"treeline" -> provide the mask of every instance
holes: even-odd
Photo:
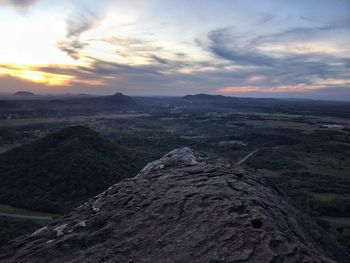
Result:
[[[11,150],[0,155],[0,203],[34,210],[50,212],[59,212],[66,211],[104,190],[122,179],[133,176],[145,165],[137,154],[127,149],[113,144],[90,129],[83,127],[69,127],[38,140]]]
[[[268,178],[284,190],[297,204],[300,207],[310,214],[321,216],[329,216],[350,217],[350,200],[349,196],[350,190],[350,180],[340,177],[315,174],[304,172],[302,173],[298,172],[288,172],[278,177]],[[332,194],[335,196],[325,199],[325,198],[321,200],[313,197],[312,193],[328,194]]]

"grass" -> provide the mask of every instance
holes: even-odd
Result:
[[[37,124],[58,123],[74,123],[74,124],[101,119],[121,119],[130,118],[145,117],[150,116],[149,114],[137,113],[121,113],[119,114],[110,114],[96,115],[82,116],[60,117],[54,117],[32,118],[15,119],[5,120],[0,121],[0,127],[4,127],[23,126]]]
[[[350,170],[350,165],[348,161],[349,160],[343,161],[341,161],[336,159],[331,156],[315,154],[311,155],[313,156],[306,156],[302,158],[304,159],[297,161],[297,162],[303,166],[308,172],[317,174],[335,176],[346,178],[349,178],[350,174],[349,172]]]

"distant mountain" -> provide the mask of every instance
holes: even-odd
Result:
[[[31,234],[11,241],[0,250],[0,262],[16,263],[39,262],[59,263],[64,262],[136,262],[146,262],[159,263],[168,262],[217,263],[240,262],[252,263],[285,262],[344,263],[349,261],[349,254],[327,233],[310,218],[302,214],[279,189],[269,186],[267,182],[251,170],[245,170],[236,164],[195,152],[188,148],[174,149],[162,158],[149,164],[132,180],[124,180],[114,185],[62,218],[57,219]]]
[[[95,97],[94,95],[83,93],[77,93],[79,94],[71,93],[66,93],[62,94],[55,95],[61,97],[63,96],[64,97]]]
[[[31,93],[33,92],[23,91],[19,91],[15,93],[12,95],[17,96],[34,96],[37,94]]]
[[[211,99],[223,99],[228,98],[222,95],[213,95],[201,93],[200,94],[188,95],[187,95],[182,98],[189,99],[206,99],[210,100]]]
[[[235,98],[223,96],[224,95],[218,95],[200,94],[197,94],[193,95],[187,95],[183,97],[182,98],[188,101],[195,102],[228,102]]]
[[[107,96],[103,96],[90,98],[87,99],[91,102],[107,104],[121,105],[126,106],[131,106],[135,105],[135,103],[134,99],[121,93],[115,93],[117,94]]]
[[[69,127],[38,140],[11,150],[0,155],[0,203],[35,210],[53,212],[61,212],[88,199],[101,191],[108,186],[134,174],[142,165],[138,164],[135,154],[123,148],[114,145],[109,141],[103,138],[93,130],[79,126]]]
[[[6,113],[0,111],[0,119],[3,119],[7,117],[9,113],[13,113],[17,117],[29,117],[65,116],[82,115],[105,114],[109,114],[137,110],[138,105],[133,98],[119,93],[108,96],[97,96],[80,94],[64,95],[34,95],[20,96],[24,93],[17,93],[16,100],[12,99],[10,103],[14,102],[18,107],[18,109],[13,108],[12,111],[8,108]],[[11,104],[3,102],[4,103],[0,103],[0,109]],[[2,101],[5,101],[5,97]],[[10,102],[10,99],[6,100]]]

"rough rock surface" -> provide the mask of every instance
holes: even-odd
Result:
[[[135,177],[116,184],[75,210],[70,214],[55,221],[30,235],[14,240],[0,250],[0,262],[126,262],[130,263],[143,262],[155,263],[178,262],[208,262],[212,263],[237,262],[349,262],[345,250],[311,220],[296,209],[282,192],[269,186],[260,178],[252,172],[243,170],[239,166],[220,159],[211,158],[203,154],[195,153],[188,148],[174,150],[159,160],[149,164]]]

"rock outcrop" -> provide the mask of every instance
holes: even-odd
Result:
[[[72,212],[29,235],[14,240],[0,250],[0,262],[127,262],[131,263],[146,262],[152,263],[179,262],[208,262],[212,263],[231,262],[349,262],[347,252],[309,218],[301,213],[282,192],[275,188],[271,187],[252,171],[247,171],[236,165],[221,159],[211,158],[203,154],[194,152],[188,148],[183,148],[172,151],[159,160],[148,164],[137,176],[114,185]]]

